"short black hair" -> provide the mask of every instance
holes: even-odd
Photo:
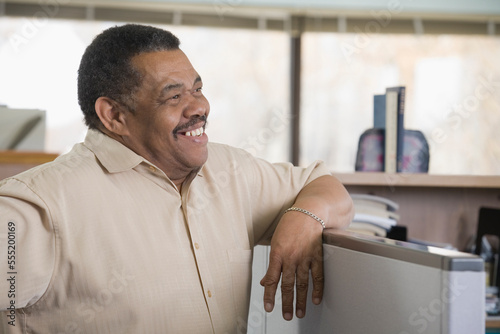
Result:
[[[86,49],[82,57],[78,71],[78,101],[84,115],[86,125],[91,129],[98,129],[102,124],[95,110],[95,103],[98,98],[104,96],[110,98],[126,107],[129,111],[134,112],[133,92],[140,86],[142,80],[141,75],[130,62],[133,57],[142,53],[179,49],[179,39],[169,31],[150,26],[135,24],[127,24],[120,26],[114,26],[97,35],[92,42]]]

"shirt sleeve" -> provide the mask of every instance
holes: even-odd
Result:
[[[254,238],[256,243],[269,243],[275,228],[285,210],[293,205],[298,194],[306,185],[318,177],[331,174],[323,161],[317,161],[305,168],[293,166],[291,163],[270,163],[261,159],[250,157],[245,165],[247,177],[255,195],[253,198],[252,207]]]
[[[45,292],[49,284],[55,264],[55,237],[50,217],[49,211],[41,198],[23,182],[12,178],[0,182],[0,266],[4,279],[0,280],[0,310],[5,310],[14,305],[16,309],[25,307],[34,304]]]

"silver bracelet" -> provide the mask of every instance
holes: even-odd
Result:
[[[320,223],[325,230],[326,226],[325,223],[323,220],[312,213],[306,210],[296,207],[291,207],[284,211],[286,212],[283,213],[286,213],[290,211],[296,211],[301,212],[311,217]]]

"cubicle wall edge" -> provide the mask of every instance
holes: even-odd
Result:
[[[325,333],[344,334],[387,333],[405,334],[422,333],[460,334],[485,333],[485,278],[483,260],[475,255],[431,247],[427,247],[381,238],[374,238],[341,231],[326,230],[324,234],[324,253],[325,288],[323,302],[317,307],[309,301],[305,319],[294,319],[289,322],[283,320],[281,314],[281,305],[277,304],[274,311],[266,315],[261,327],[265,333]],[[266,264],[255,261],[254,266],[259,273]],[[266,258],[257,256],[256,260]],[[252,304],[257,306],[259,301]]]

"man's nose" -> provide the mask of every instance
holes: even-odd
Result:
[[[189,95],[188,100],[184,109],[184,117],[189,118],[195,117],[208,116],[209,110],[209,104],[207,100],[204,96],[198,96]]]

